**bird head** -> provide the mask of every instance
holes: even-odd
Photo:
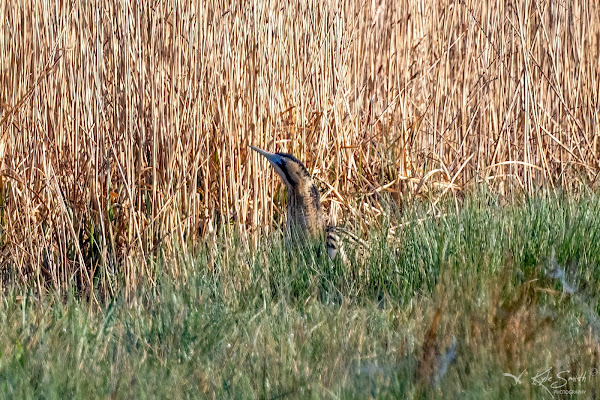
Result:
[[[249,146],[249,147],[263,156],[267,159],[285,184],[289,190],[293,190],[303,185],[307,182],[311,182],[311,178],[306,168],[298,159],[291,155],[286,153],[271,153],[253,146]]]

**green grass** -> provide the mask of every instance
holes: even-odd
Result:
[[[267,238],[254,252],[236,240],[220,240],[218,251],[205,244],[197,259],[187,261],[185,274],[176,280],[160,272],[169,266],[158,262],[157,287],[141,285],[137,293],[118,296],[99,310],[90,311],[90,305],[72,295],[66,299],[49,295],[40,300],[21,286],[6,287],[0,301],[0,398],[267,398],[489,398],[552,398],[532,377],[551,367],[550,377],[561,371],[570,376],[587,374],[584,383],[569,382],[568,389],[584,390],[581,399],[600,395],[600,381],[592,368],[599,368],[600,334],[598,291],[600,280],[600,195],[590,194],[577,198],[547,195],[500,206],[494,197],[486,193],[468,197],[457,214],[452,203],[441,210],[442,218],[427,218],[423,206],[416,205],[402,215],[382,222],[386,228],[370,233],[371,254],[360,258],[351,253],[352,266],[331,263],[310,253],[295,256],[278,237]],[[414,378],[423,358],[424,342],[438,309],[441,323],[430,333],[441,354],[456,339],[456,359],[436,386],[427,378]],[[572,295],[564,291],[563,283],[548,274],[555,262],[564,270],[567,284],[577,289]],[[518,375],[527,368],[519,386],[502,372]]]

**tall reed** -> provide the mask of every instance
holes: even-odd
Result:
[[[595,20],[600,13],[599,2],[549,2],[522,0],[504,2],[338,1],[279,2],[267,0],[233,3],[212,0],[197,2],[170,0],[152,2],[93,0],[83,2],[29,0],[0,2],[0,262],[5,270],[39,287],[89,287],[94,280],[106,292],[114,292],[118,273],[128,289],[143,279],[154,279],[150,259],[159,252],[192,251],[199,238],[215,238],[219,231],[236,232],[251,242],[275,220],[282,221],[282,186],[260,159],[247,150],[247,144],[293,153],[305,162],[322,187],[323,200],[332,220],[368,222],[383,212],[379,194],[386,190],[399,205],[415,196],[428,195],[433,203],[479,182],[506,196],[514,190],[531,193],[541,186],[574,190],[597,182],[599,166],[600,25]],[[172,262],[170,273],[181,274],[178,262]]]

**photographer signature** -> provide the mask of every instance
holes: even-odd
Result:
[[[560,371],[553,375],[552,372],[552,367],[551,367],[530,378],[533,385],[542,387],[554,398],[553,394],[550,389],[556,391],[566,387],[569,382],[574,382],[581,383],[586,381],[587,371],[584,371],[581,375],[571,376],[571,371],[568,370]],[[504,376],[512,378],[515,385],[523,384],[522,377],[528,369],[526,369],[517,376],[509,373],[503,373]],[[595,367],[590,370],[590,376],[595,376],[598,372]]]

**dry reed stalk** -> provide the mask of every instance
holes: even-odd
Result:
[[[351,0],[284,3],[262,0],[252,5],[168,0],[151,5],[129,1],[55,2],[32,0],[0,3],[0,157],[2,213],[0,243],[3,268],[12,268],[41,289],[48,280],[58,288],[87,285],[95,278],[108,294],[116,289],[111,279],[117,266],[123,269],[127,288],[154,275],[145,261],[161,248],[172,251],[174,243],[187,244],[224,229],[246,235],[282,218],[281,184],[247,149],[248,143],[273,151],[289,151],[305,162],[314,176],[331,187],[323,202],[336,220],[344,221],[346,215],[360,216],[359,225],[382,213],[378,194],[384,186],[400,205],[417,192],[456,193],[479,181],[504,194],[517,190],[531,192],[541,185],[571,189],[597,181],[599,162],[600,25],[593,21],[600,12],[599,2],[550,3],[537,1],[424,3],[410,0],[365,3]],[[181,273],[178,263],[169,263],[172,275]]]

